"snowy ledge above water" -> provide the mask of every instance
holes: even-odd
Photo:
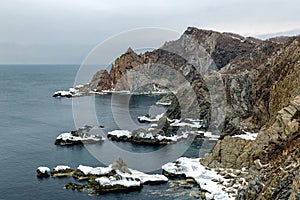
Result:
[[[68,145],[88,144],[92,144],[101,143],[106,139],[100,135],[96,134],[90,134],[89,132],[92,130],[94,130],[102,128],[104,126],[93,126],[95,127],[89,126],[84,126],[84,127],[77,129],[79,130],[63,133],[62,133],[57,137],[55,141],[55,145],[63,145],[61,146]]]
[[[73,88],[69,88],[69,90],[61,90],[54,92],[52,96],[58,98],[65,97],[69,98],[76,97],[94,95],[98,95],[117,94],[138,95],[160,95],[169,93],[166,91],[162,91],[136,92],[128,90],[104,90],[100,91],[94,90],[88,90],[86,87],[88,84],[84,85],[78,85]]]
[[[77,169],[72,169],[68,166],[64,165],[60,165],[54,168],[51,172],[51,177],[69,177],[71,176],[77,180],[89,180],[82,185],[77,183],[69,183],[65,185],[65,189],[71,189],[75,190],[93,192],[102,194],[108,192],[128,192],[138,190],[142,188],[144,184],[162,184],[168,182],[168,178],[166,176],[159,174],[146,174],[142,172],[128,168],[124,161],[120,158],[119,158],[107,167],[94,167],[79,165]],[[51,170],[46,167],[39,167],[37,170],[37,176],[39,176],[38,172],[43,171],[45,168],[47,173]]]
[[[180,140],[188,138],[189,134],[185,133],[181,134],[182,135],[167,136],[161,135],[157,133],[156,133],[154,128],[149,128],[148,130],[142,129],[136,130],[136,132],[134,133],[127,130],[116,130],[109,132],[108,131],[107,137],[112,140],[117,141],[123,141],[135,143],[145,144],[160,145],[164,145],[176,142]]]
[[[141,116],[138,117],[138,121],[141,123],[143,123],[148,122],[146,123],[156,122],[158,121],[163,117],[164,113],[157,115],[153,117],[154,116],[149,115]]]
[[[225,187],[230,180],[225,178],[219,174],[213,169],[208,168],[200,164],[200,158],[190,158],[182,157],[178,159],[173,163],[168,163],[162,166],[163,172],[166,176],[184,176],[187,178],[193,178],[197,182],[200,187],[202,191],[208,191],[205,193],[206,199],[224,200],[228,200],[235,199],[234,196],[238,190],[233,188],[240,188],[242,185],[233,185],[229,188]],[[230,176],[234,176],[232,173]],[[230,191],[230,195],[229,192],[227,192]]]
[[[80,93],[80,88],[85,87],[82,85],[78,85],[76,86],[74,87],[76,88],[69,88],[69,90],[67,91],[59,91],[53,92],[55,93],[51,96],[58,98],[63,97],[71,98],[72,97],[76,97],[84,95],[81,91]]]
[[[199,119],[195,119],[185,118],[187,119],[179,120],[178,119],[172,120],[168,120],[172,123],[169,125],[173,126],[180,127],[185,127],[185,126],[193,128],[201,128],[203,127],[202,123],[203,121]]]

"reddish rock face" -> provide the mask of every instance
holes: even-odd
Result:
[[[122,76],[126,74],[126,71],[131,69],[135,67],[144,63],[144,60],[142,56],[138,55],[130,48],[129,48],[126,53],[122,55],[118,58],[116,59],[114,64],[112,66],[110,72],[110,78],[114,86],[115,85],[117,84],[122,85],[127,85],[126,80],[126,78],[122,77]],[[122,81],[123,82],[118,82],[118,81]],[[125,88],[123,89],[127,89],[129,88]]]
[[[216,69],[221,73],[225,88],[227,102],[225,126],[224,131],[227,133],[239,132],[241,126],[246,127],[250,130],[258,130],[270,120],[274,121],[277,111],[288,104],[290,98],[295,96],[298,91],[300,73],[299,70],[299,43],[300,37],[288,37],[277,39],[276,38],[263,41],[255,38],[247,38],[231,33],[221,33],[189,27],[178,40],[167,42],[159,49],[149,52],[142,53],[138,55],[130,48],[125,53],[115,60],[109,72],[105,70],[101,70],[95,74],[90,84],[82,89],[100,92],[103,90],[128,90],[133,89],[128,84],[130,78],[127,74],[128,71],[133,70],[139,66],[148,66],[144,68],[150,71],[153,64],[161,64],[183,72],[185,77],[191,84],[197,95],[200,109],[201,107],[200,116],[209,120],[210,116],[210,108],[209,93],[206,85],[202,79],[208,79],[198,74],[194,66],[177,54],[178,49],[183,49],[184,54],[188,54],[201,45],[214,61],[216,65]],[[170,113],[170,118],[180,117],[178,106],[174,100],[167,113]],[[167,71],[161,68],[153,73],[159,76]],[[186,93],[183,91],[178,91],[178,95],[184,99]],[[184,49],[181,45],[188,45],[189,48]],[[142,78],[137,81],[143,82]]]

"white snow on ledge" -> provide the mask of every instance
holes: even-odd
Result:
[[[64,165],[59,165],[55,167],[54,170],[57,171],[61,170],[72,169],[68,166]]]
[[[112,169],[109,165],[109,167],[96,167],[94,168],[89,166],[79,165],[77,169],[81,171],[86,175],[103,175],[107,174],[112,171]]]
[[[237,135],[231,136],[237,138],[241,138],[245,140],[255,140],[257,137],[258,133],[252,133],[244,131],[242,131],[246,134]]]
[[[116,170],[117,176],[119,176],[119,179],[114,176],[106,177],[102,177],[95,179],[101,186],[109,186],[120,185],[125,187],[129,187],[140,186],[145,183],[152,182],[167,182],[168,178],[163,175],[157,174],[146,174],[137,170],[129,169],[130,170],[132,174],[126,173],[124,173],[118,170]],[[81,171],[86,175],[105,175],[111,172],[113,170],[112,169],[111,165],[107,167],[95,167],[95,168],[88,166],[80,165],[77,169]]]
[[[140,116],[138,118],[139,121],[144,122],[155,122],[159,121],[159,119],[163,117],[164,113],[162,113],[154,117]]]
[[[119,175],[118,179],[116,176],[105,177],[101,177],[94,180],[99,183],[102,186],[109,186],[120,185],[126,187],[130,187],[141,186],[141,182],[139,177],[137,176],[126,173],[121,173],[121,172],[117,170],[117,174]]]
[[[139,135],[140,138],[147,139],[158,139],[159,141],[166,140],[172,141],[175,142],[181,139],[184,139],[188,137],[189,135],[188,133],[184,133],[181,135],[168,136],[164,136],[159,134],[153,135],[150,133],[145,133],[141,132]],[[118,138],[123,137],[131,138],[133,133],[127,130],[113,130],[115,131],[108,132],[107,135],[117,136],[116,137]],[[149,129],[151,129],[150,127]]]
[[[172,102],[156,102],[156,106],[157,105],[170,106]]]
[[[83,85],[79,85],[75,86],[75,88],[69,88],[69,90],[67,91],[58,91],[54,92],[53,97],[58,97],[56,98],[65,97],[73,97],[82,96],[82,93],[79,92],[79,90],[82,86],[83,88]]]
[[[151,182],[155,182],[159,181],[166,182],[168,181],[168,178],[166,176],[158,174],[146,174],[142,172],[135,170],[131,169],[129,170],[133,173],[132,174],[139,177],[141,181],[141,183]]]
[[[200,164],[199,159],[200,158],[190,158],[182,157],[178,159],[177,158],[176,163],[168,163],[162,166],[162,169],[169,173],[177,175],[184,175],[187,177],[193,178],[199,185],[202,190],[206,190],[206,198],[208,199],[223,200],[227,200],[234,199],[234,197],[230,197],[226,192],[222,190],[222,186],[217,183],[212,181],[212,179],[219,179],[225,182],[229,181],[225,179],[220,175],[219,175],[212,169],[205,168],[204,166]]]
[[[163,175],[155,174],[146,174],[137,170],[129,169],[130,170],[132,174],[124,173],[118,170],[116,170],[117,174],[122,177],[120,178],[122,179],[118,180],[114,177],[113,176],[107,177],[102,177],[95,180],[98,181],[100,185],[104,186],[111,185],[111,186],[116,185],[121,185],[125,187],[139,186],[147,182],[167,182],[168,180],[168,178]]]
[[[130,131],[126,130],[113,130],[115,131],[108,132],[107,135],[111,135],[115,136],[119,138],[124,136],[129,138],[133,135],[131,135],[132,133]]]
[[[60,140],[60,139],[64,141],[68,140],[73,141],[84,141],[88,140],[101,141],[105,139],[102,137],[100,138],[95,135],[90,134],[86,135],[87,134],[82,134],[82,136],[75,136],[70,133],[71,132],[65,132],[67,133],[62,133],[55,139],[59,140]]]
[[[169,125],[174,126],[182,127],[186,126],[194,128],[201,128],[202,126],[201,122],[202,122],[201,120],[191,119],[185,119],[186,122],[182,122],[182,120],[174,119],[176,120],[171,120],[171,124]]]

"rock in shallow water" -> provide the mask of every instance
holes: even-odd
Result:
[[[40,166],[42,167],[38,167],[36,171],[37,173],[37,177],[40,178],[48,178],[50,175],[50,169],[47,167]]]
[[[51,177],[68,177],[72,176],[74,178],[78,181],[88,181],[83,184],[74,183],[70,182],[65,185],[65,188],[74,190],[83,191],[87,191],[91,193],[95,193],[99,194],[111,192],[127,192],[139,190],[143,187],[144,184],[162,184],[168,182],[168,178],[162,175],[156,174],[145,174],[136,170],[131,169],[127,168],[126,164],[121,158],[117,158],[115,162],[111,165],[107,167],[92,167],[80,165],[76,170],[72,169],[68,166],[63,165],[59,165],[51,171]],[[50,172],[50,168],[41,167],[37,171],[39,176],[42,171]]]
[[[105,140],[101,135],[97,134],[90,134],[89,132],[92,130],[96,130],[104,127],[102,126],[94,126],[94,127],[86,125],[86,126],[79,128],[78,130],[64,133],[62,133],[57,137],[55,141],[55,145],[66,146],[78,145],[85,144],[100,144]]]

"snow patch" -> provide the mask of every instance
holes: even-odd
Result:
[[[112,169],[109,165],[109,167],[96,167],[94,168],[89,166],[79,165],[77,169],[81,171],[86,175],[103,175],[107,174],[112,171]]]
[[[157,105],[170,106],[172,102],[156,102],[156,106]]]
[[[131,171],[133,175],[138,176],[143,184],[147,182],[167,182],[168,180],[168,178],[166,176],[158,174],[146,174],[142,172],[136,170],[130,169],[130,171]]]
[[[143,132],[139,134],[139,137],[142,139],[158,139],[159,141],[166,140],[172,141],[175,142],[182,139],[188,138],[189,134],[188,133],[184,133],[180,135],[168,136],[164,136],[159,134],[153,135],[150,133],[145,132],[144,134]],[[123,137],[131,138],[133,133],[127,130],[113,130],[115,131],[108,132],[107,136],[108,135],[115,136],[118,138]],[[150,131],[151,131],[151,128],[147,129]]]
[[[162,118],[164,114],[164,113],[157,115],[154,117],[140,116],[138,117],[138,121],[143,122],[150,122],[148,123],[152,122],[156,122],[160,120],[160,118]]]
[[[203,121],[199,120],[191,119],[186,119],[184,123],[182,120],[175,119],[175,121],[174,119],[170,125],[173,126],[183,127],[186,126],[194,128],[201,128],[202,126],[201,122]]]
[[[237,138],[241,138],[245,140],[255,140],[258,134],[259,133],[254,133],[243,131],[245,134],[231,136]]]
[[[108,177],[102,177],[95,179],[101,186],[109,186],[120,185],[126,187],[131,187],[140,186],[145,183],[150,182],[167,182],[168,178],[163,175],[155,174],[146,174],[137,170],[129,169],[130,170],[132,174],[124,173],[118,170],[116,170],[117,175]],[[112,169],[109,167],[107,167],[107,171]]]
[[[60,140],[67,141],[67,140],[72,141],[84,141],[89,140],[100,141],[105,139],[96,135],[88,134],[82,134],[79,136],[75,136],[71,134],[73,133],[69,132],[65,132],[67,133],[61,133],[56,139],[56,140]]]
[[[222,185],[219,184],[213,181],[212,180],[212,179],[216,179],[221,180],[225,182],[229,181],[225,179],[220,175],[218,175],[216,171],[212,169],[205,168],[204,166],[200,164],[200,159],[198,158],[190,158],[182,157],[178,159],[177,158],[176,163],[168,163],[162,166],[162,169],[167,172],[172,174],[179,175],[184,175],[188,178],[193,178],[198,184],[201,188],[202,190],[206,190],[206,197],[207,199],[224,200],[228,200],[233,199],[235,198],[230,196],[224,191],[223,190]]]
[[[79,90],[82,86],[83,88],[83,85],[78,85],[73,88],[69,88],[69,90],[67,91],[58,91],[54,92],[53,97],[58,97],[56,98],[65,97],[71,97],[82,96],[82,93],[79,92]]]
[[[132,133],[130,131],[126,130],[113,130],[115,131],[108,132],[107,135],[111,135],[115,136],[119,138],[124,136],[129,138],[133,135],[131,135]]]
[[[141,182],[139,178],[140,177],[130,175],[128,174],[124,175],[126,174],[121,175],[119,176],[101,177],[94,180],[97,182],[102,186],[109,186],[120,185],[126,187],[130,187],[141,186]]]
[[[206,137],[210,139],[211,140],[218,140],[220,136],[219,135],[215,135],[211,132],[204,132],[204,137]]]
[[[72,169],[68,166],[64,165],[59,165],[55,167],[54,170],[57,171],[61,170]]]

